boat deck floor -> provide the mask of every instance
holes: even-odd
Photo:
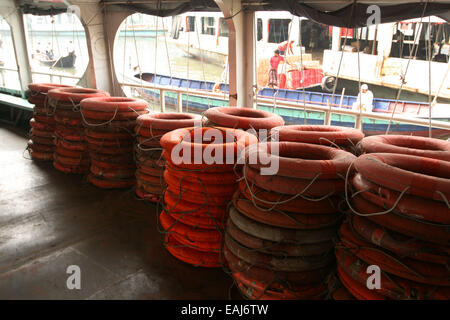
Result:
[[[25,132],[0,124],[0,299],[228,299],[232,279],[220,269],[196,268],[173,258],[163,246],[163,235],[158,231],[156,206],[136,199],[131,190],[101,190],[89,184],[85,177],[60,173],[51,164],[27,160],[28,154],[24,152],[27,140]],[[81,289],[68,289],[67,284],[68,277],[67,268],[72,265],[79,266],[81,271]]]

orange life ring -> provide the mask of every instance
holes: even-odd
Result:
[[[421,219],[427,221],[444,224],[450,224],[450,220],[449,209],[446,204],[441,202],[409,195],[403,195],[401,199],[395,207],[393,211],[403,214],[415,219]],[[364,178],[358,173],[352,180],[352,185],[363,198],[380,207],[380,211],[384,211],[388,208],[393,208],[400,196],[399,192],[384,188],[371,182]]]
[[[54,125],[50,125],[44,122],[36,121],[36,119],[35,118],[31,118],[29,122],[30,126],[34,129],[45,131],[53,132],[54,130]]]
[[[143,173],[147,175],[162,178],[163,176],[164,168],[154,167],[152,167],[145,165],[138,164],[137,169]]]
[[[263,267],[258,267],[248,263],[234,255],[225,245],[223,249],[224,255],[230,269],[234,272],[240,272],[252,277],[257,280],[267,283],[274,283],[300,285],[316,283],[322,282],[330,272],[332,266],[330,266],[309,271],[297,272],[285,272],[270,270]]]
[[[89,170],[89,165],[77,166],[68,165],[60,163],[58,159],[57,161],[56,158],[53,162],[53,165],[55,169],[64,173],[77,174],[83,174],[88,172]]]
[[[32,136],[37,136],[39,137],[53,139],[53,131],[46,131],[35,129],[36,128],[31,128],[30,132]]]
[[[244,129],[244,130],[251,129],[259,130],[264,129],[268,130],[274,127],[281,126],[285,123],[281,116],[266,111],[248,108],[230,107],[213,107],[205,111],[204,115],[211,121],[219,126],[231,128]]]
[[[32,134],[30,138],[35,142],[39,144],[46,145],[54,146],[54,142],[53,138],[37,136]]]
[[[290,229],[277,227],[263,224],[249,218],[232,206],[229,206],[229,216],[232,222],[241,230],[255,237],[274,242],[287,242],[294,243],[298,245],[314,244],[329,241],[336,237],[337,230],[336,232],[337,225],[332,226],[319,229]]]
[[[30,148],[29,153],[33,160],[52,161],[53,159],[53,152],[46,152],[36,151]]]
[[[80,104],[81,108],[81,112],[87,111],[102,112],[106,114],[112,113],[121,114],[125,114],[132,113],[136,116],[130,118],[137,118],[137,112],[142,111],[146,111],[148,104],[145,100],[125,97],[101,97],[97,96],[91,98],[83,99]],[[112,117],[107,118],[100,117],[99,119],[109,120]],[[102,115],[99,112],[98,115]]]
[[[332,251],[334,247],[334,243],[332,240],[309,244],[296,244],[288,242],[276,242],[259,238],[243,231],[234,224],[231,219],[228,219],[226,226],[226,233],[237,242],[249,249],[258,251],[259,252],[276,256],[301,257],[326,254]]]
[[[227,248],[235,255],[239,258],[255,266],[277,271],[290,272],[301,272],[315,270],[332,264],[335,255],[322,255],[320,258],[312,256],[302,257],[278,257],[246,248],[237,242],[226,233],[224,239]]]
[[[251,168],[259,169],[268,166],[260,164],[260,161],[249,161],[253,153],[257,153],[258,159],[267,158],[270,164],[278,163],[278,168],[277,175],[305,179],[335,179],[339,177],[343,178],[347,172],[348,168],[356,158],[354,155],[349,152],[330,147],[311,144],[292,142],[264,142],[258,144],[255,150],[250,150],[245,153],[246,161]],[[277,154],[273,154],[272,147],[275,148]]]
[[[433,285],[446,286],[450,286],[450,279],[448,276],[448,270],[445,265],[434,264],[408,258],[403,258],[393,255],[388,251],[372,245],[368,242],[356,236],[351,229],[349,223],[344,223],[339,230],[339,235],[341,240],[341,244],[346,247],[348,251],[352,253],[365,262],[371,265],[375,265],[379,266],[381,270],[398,276],[404,278],[421,283]]]
[[[249,218],[262,223],[269,225],[283,228],[300,229],[311,229],[322,228],[334,225],[342,218],[337,214],[301,214],[282,211],[278,209],[274,209],[265,211],[261,210],[254,206],[251,200],[242,197],[240,192],[237,192],[233,197],[233,203],[236,209]]]
[[[186,113],[150,113],[148,114],[139,116],[136,121],[137,125],[137,128],[146,128],[159,130],[164,131],[171,131],[176,129],[188,127],[192,127],[195,125],[195,121],[201,121],[201,116],[196,114]]]
[[[355,280],[340,267],[337,267],[337,272],[342,283],[350,293],[354,296],[359,300],[387,300],[387,298],[373,290],[369,290],[365,285],[361,284]]]
[[[421,300],[425,299],[438,300],[446,300],[450,299],[450,287],[446,287],[426,285],[393,275],[386,276],[382,271],[380,280],[381,284],[379,289],[370,290],[390,298],[398,300]],[[361,285],[365,286],[367,282],[367,278],[371,275],[367,273],[368,264],[359,259],[353,254],[343,249],[336,249],[336,255],[339,267],[342,270]]]
[[[50,90],[58,88],[71,88],[75,86],[61,84],[49,83],[32,83],[28,85],[29,90],[34,94],[39,94],[46,93]]]
[[[96,166],[96,165],[91,163],[90,168],[90,172],[96,176],[104,178],[113,180],[116,179],[128,179],[134,177],[135,173],[135,170],[131,168],[126,169],[112,168],[108,168],[108,169]]]
[[[230,202],[232,195],[227,194],[221,195],[223,194],[216,194],[206,193],[202,191],[194,191],[186,189],[182,189],[181,191],[183,199],[189,200],[191,202],[204,205],[213,206],[224,206]],[[168,185],[167,189],[174,194],[180,194],[180,186]]]
[[[160,195],[159,194],[149,193],[140,187],[137,186],[135,192],[136,196],[144,200],[149,201],[155,203],[157,203],[159,200]]]
[[[148,175],[140,171],[136,171],[136,178],[141,181],[150,183],[156,185],[164,185],[164,180],[162,177],[158,176],[156,176]]]
[[[44,123],[49,125],[53,125],[55,124],[55,120],[54,120],[53,116],[42,115],[38,115],[34,114],[33,116],[36,121],[37,122]]]
[[[355,162],[355,166],[358,172],[365,178],[381,186],[397,191],[401,192],[408,188],[406,193],[417,196],[440,201],[444,201],[443,196],[448,200],[450,199],[450,162],[429,158],[398,154],[371,153],[360,156]]]
[[[204,252],[191,248],[184,246],[171,236],[171,234],[166,234],[164,244],[167,250],[176,258],[186,263],[196,266],[203,267],[207,267],[214,268],[222,266],[220,253],[212,252]]]
[[[90,119],[101,120],[101,123],[103,123],[116,120],[116,121],[125,120],[132,120],[136,119],[139,115],[148,113],[147,110],[136,111],[132,111],[124,112],[126,111],[118,112],[97,111],[81,109],[80,111],[82,116],[84,120],[84,124],[88,127],[90,126],[91,122],[85,119]],[[82,104],[85,101],[90,99],[85,99],[87,100],[82,100]]]
[[[55,148],[55,152],[59,155],[63,157],[66,157],[78,159],[85,159],[89,156],[88,155],[85,151],[81,151],[64,148],[63,146],[58,146]]]
[[[129,139],[133,140],[133,136],[132,133],[126,132],[110,132],[100,131],[96,129],[94,129],[86,128],[84,131],[85,135],[92,138],[97,139],[114,139],[125,140]]]
[[[183,179],[187,181],[199,183],[200,181],[204,184],[211,185],[228,185],[237,183],[238,177],[235,172],[217,172],[213,173],[205,172],[199,172],[184,170],[171,166],[169,163],[166,166],[166,170],[173,176],[179,179]]]
[[[366,241],[381,247],[402,257],[406,257],[426,262],[435,263],[445,265],[450,265],[450,248],[445,246],[441,246],[409,237],[403,236],[401,234],[395,233],[377,225],[369,220],[355,215],[353,215],[350,220],[349,223],[354,231]]]
[[[170,190],[166,190],[164,194],[165,211],[169,212],[171,214],[178,213],[183,214],[187,214],[199,217],[210,217],[215,220],[221,220],[223,216],[227,214],[226,206],[207,206],[203,204],[200,204],[189,201],[182,197],[177,194],[170,192]]]
[[[164,187],[159,183],[152,183],[145,181],[137,179],[136,180],[136,186],[144,191],[148,194],[158,195],[158,196],[162,195],[164,191]]]
[[[45,153],[53,153],[55,147],[54,145],[50,145],[40,144],[31,140],[30,139],[27,143],[28,148],[36,152]]]
[[[276,175],[261,175],[259,171],[251,167],[246,165],[243,170],[245,176],[248,182],[266,190],[280,193],[293,195],[300,194],[313,197],[320,197],[328,195],[344,193],[345,188],[345,183],[344,179],[335,179],[321,180],[317,179],[313,183],[312,180],[295,178]]]
[[[132,187],[136,184],[136,180],[131,178],[125,179],[106,179],[102,177],[96,176],[91,173],[88,176],[88,181],[95,186],[100,188],[109,189],[115,189],[128,188]]]
[[[94,89],[77,87],[62,88],[58,88],[52,89],[48,91],[48,97],[58,102],[60,101],[64,102],[68,102],[76,104],[80,103],[84,99],[95,97],[110,97],[109,93],[99,90]]]
[[[314,125],[288,125],[284,126],[276,127],[271,130],[271,135],[278,134],[278,141],[285,141],[298,142],[333,146],[334,143],[339,146],[344,146],[353,144],[356,145],[360,140],[364,138],[364,134],[361,130],[336,126]]]
[[[293,198],[290,196],[267,191],[256,186],[250,186],[251,192],[244,180],[239,183],[239,189],[244,197],[251,201],[253,200],[257,205],[262,207],[271,208],[294,213],[309,214],[334,214],[338,211],[336,199],[330,198],[319,201],[310,201],[299,197]],[[286,201],[291,198],[293,200]]]
[[[408,236],[417,238],[421,240],[444,245],[450,245],[450,234],[448,231],[448,225],[433,224],[422,222],[399,213],[392,212],[387,214],[368,216],[366,218],[384,227]],[[376,213],[384,211],[384,208],[378,206],[366,200],[361,195],[357,195],[352,198],[352,204],[356,210],[362,214],[367,214]]]
[[[62,147],[66,149],[80,151],[85,151],[87,150],[87,146],[85,142],[83,141],[79,141],[77,142],[60,139],[56,138],[58,139],[55,139],[55,145],[58,147]]]
[[[120,139],[94,138],[89,136],[85,136],[84,138],[87,143],[92,146],[98,147],[109,148],[125,148],[129,149],[130,147],[134,147],[133,143],[133,139],[129,137],[125,139]]]
[[[293,288],[287,288],[282,285],[273,284],[269,285],[256,280],[252,277],[248,277],[246,274],[239,272],[234,272],[233,277],[238,284],[239,290],[249,299],[274,300],[290,300],[307,299],[311,300],[318,299],[326,294],[327,290],[326,285],[322,284],[306,285]]]
[[[179,178],[173,175],[167,170],[165,170],[163,175],[165,180],[167,184],[177,189],[181,194],[185,190],[203,193],[212,195],[227,196],[231,197],[237,188],[237,184],[225,184],[221,185],[213,184],[201,183],[198,181],[193,181],[182,178],[184,177]]]
[[[360,146],[364,152],[371,153],[395,153],[404,154],[450,161],[450,142],[443,140],[416,136],[396,135],[377,135],[364,138],[360,143]]]

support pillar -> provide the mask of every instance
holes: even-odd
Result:
[[[3,16],[10,26],[15,55],[22,91],[28,90],[28,86],[32,81],[31,68],[28,53],[23,15],[19,8],[16,7],[15,1],[11,0],[4,0],[0,8],[0,15]]]
[[[253,108],[253,86],[255,82],[254,75],[254,41],[254,13],[240,11],[242,10],[241,1],[235,0],[216,0],[217,4],[223,13],[226,19],[229,31],[228,48],[230,95],[229,102],[230,106],[247,107]],[[233,17],[228,20],[227,17]]]

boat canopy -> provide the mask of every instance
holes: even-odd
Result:
[[[407,0],[399,1],[375,0],[336,0],[332,1],[326,0],[305,1],[287,0],[267,0],[263,1],[246,0],[242,2],[242,10],[249,11],[288,11],[297,16],[305,17],[319,23],[342,27],[363,27],[367,25],[368,19],[374,12],[368,9],[370,5],[377,5],[381,8],[380,23],[387,23],[433,15],[450,22],[450,1],[433,0],[429,1],[418,0],[414,1]],[[211,0],[159,1],[152,0],[144,1],[102,0],[102,4],[107,5],[109,10],[125,10],[160,16],[172,16],[191,11],[220,11],[215,1]],[[24,13],[39,14],[55,14],[66,12],[66,4],[71,1],[59,0],[16,0]]]

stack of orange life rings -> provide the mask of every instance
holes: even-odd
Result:
[[[342,226],[339,233],[340,241],[336,247],[339,278],[351,294],[358,299],[450,299],[450,231],[450,209],[449,205],[450,193],[450,162],[446,161],[449,156],[449,142],[441,141],[426,141],[426,138],[402,137],[411,140],[405,152],[417,155],[394,153],[368,153],[361,156],[354,163],[357,173],[351,180],[351,188],[347,197],[352,214]],[[368,277],[372,274],[366,270],[371,265],[377,265],[381,270],[380,288],[371,290],[366,285]],[[371,142],[386,144],[393,141],[386,137],[361,142],[365,151],[376,150],[382,151],[389,146],[377,146]],[[400,142],[396,140],[395,145],[389,148],[398,150]],[[443,148],[443,152],[431,151]],[[406,140],[401,143],[405,146]]]
[[[53,154],[55,148],[53,138],[55,127],[55,122],[53,116],[53,112],[48,103],[47,92],[52,89],[60,87],[71,87],[66,85],[43,83],[34,83],[29,85],[29,94],[28,101],[32,104],[34,104],[34,108],[33,117],[30,121],[31,130],[27,148],[32,159],[49,161],[53,160]]]
[[[49,104],[54,109],[55,131],[55,148],[53,165],[56,169],[65,173],[81,174],[86,173],[89,169],[89,158],[84,137],[84,130],[80,110],[80,103],[83,99],[100,96],[110,96],[107,92],[91,89],[75,87],[76,88],[61,88],[53,89],[48,92]]]
[[[94,185],[101,188],[127,188],[135,185],[135,172],[136,168],[133,156],[134,140],[134,127],[136,124],[136,119],[140,116],[148,113],[147,107],[148,103],[143,100],[133,98],[121,97],[96,97],[83,100],[80,104],[80,110],[85,130],[85,139],[89,153],[90,161],[90,172],[87,179]]]
[[[249,148],[246,153],[246,163],[243,169],[243,178],[239,184],[239,189],[234,195],[226,230],[224,254],[234,279],[243,295],[250,299],[316,299],[325,298],[328,290],[324,280],[331,273],[335,261],[333,251],[337,230],[342,219],[339,205],[344,189],[344,180],[343,176],[356,157],[349,152],[325,146],[292,142],[268,142],[258,144],[255,149]],[[266,176],[262,168],[278,163],[278,169]]]
[[[213,126],[217,126],[241,129],[246,130],[252,129],[257,130],[255,134],[259,135],[262,130],[268,130],[264,137],[261,133],[261,139],[268,137],[270,129],[279,126],[283,126],[285,122],[281,116],[266,111],[249,108],[227,107],[215,107],[206,110],[204,114],[208,120],[207,124]]]
[[[276,127],[271,130],[271,139],[274,140],[276,134],[278,141],[286,141],[307,143],[323,145],[340,148],[350,152],[355,153],[355,147],[364,137],[363,131],[356,129],[336,126],[314,125],[285,125],[287,126]]]
[[[234,172],[234,168],[241,150],[247,146],[257,143],[257,137],[240,129],[201,127],[178,129],[167,133],[161,139],[161,145],[164,149],[163,156],[166,161],[165,180],[168,186],[164,194],[164,210],[160,215],[160,222],[165,231],[165,245],[168,251],[175,257],[194,266],[211,267],[221,267],[223,260],[220,252],[223,232],[222,222],[225,218],[227,213],[227,206],[237,188],[237,176]],[[183,158],[178,157],[180,148]]]
[[[137,166],[136,175],[137,182],[136,189],[136,195],[140,198],[153,202],[157,202],[163,193],[165,187],[165,183],[163,175],[165,168],[165,162],[162,156],[162,149],[160,143],[161,137],[166,133],[173,130],[186,127],[193,127],[196,121],[201,121],[201,116],[187,113],[153,113],[144,115],[138,117],[135,129],[136,139],[135,157]]]
[[[450,143],[447,141],[438,139],[414,136],[396,135],[378,135],[365,138],[359,142],[358,147],[360,153],[393,153],[406,154],[416,156],[425,157],[443,160],[450,161]]]

